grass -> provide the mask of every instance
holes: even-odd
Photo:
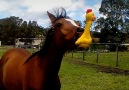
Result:
[[[75,61],[72,61],[72,62],[67,59],[69,58],[64,58],[60,71],[60,78],[62,83],[62,87],[61,90],[129,90],[129,76],[118,74],[118,75],[110,73],[110,74],[100,72],[99,73],[96,69],[89,65],[78,64],[72,63]]]
[[[81,52],[74,52],[73,55],[70,51],[70,53],[67,53],[67,57],[81,60],[85,61],[86,62],[96,64],[103,65],[107,66],[116,67],[116,63],[117,57],[116,56],[116,52],[101,53],[98,53],[98,63],[96,63],[97,61],[97,53],[95,52],[83,52],[85,53]],[[119,66],[118,67],[122,69],[126,69],[129,70],[129,52],[118,52],[118,64]],[[84,55],[84,60],[83,59],[83,53]]]
[[[98,69],[89,64],[83,64],[86,62],[96,63],[95,57],[96,59],[96,53],[86,53],[85,60],[85,61],[80,60],[81,56],[82,58],[82,53],[78,54],[79,53],[73,54],[79,59],[71,59],[71,54],[70,52],[68,55],[70,58],[64,57],[62,63],[59,74],[61,82],[62,88],[61,86],[61,90],[129,90],[129,75],[120,74],[108,73],[101,72],[97,70]],[[106,65],[108,65],[105,63],[111,63],[110,61],[113,61],[110,59],[115,59],[114,55],[111,54],[113,53],[104,54],[106,53],[101,53],[102,55],[99,59],[99,63]],[[2,55],[7,49],[8,48],[4,48],[0,49],[0,55]],[[126,61],[129,58],[127,57],[122,56],[122,61],[124,57]],[[124,62],[126,63],[125,64],[129,62]],[[105,61],[108,60],[110,60],[109,61]],[[34,50],[29,50],[32,51]],[[76,62],[79,61],[78,63]],[[121,65],[120,62],[119,64]],[[123,56],[123,53],[122,54]],[[104,61],[101,61],[102,60]]]
[[[3,54],[3,53],[9,49],[13,48],[13,46],[1,46],[0,49],[0,58]],[[37,51],[38,51],[37,47],[36,49],[26,49],[32,53],[36,52]]]
[[[11,46],[12,47],[8,46],[0,46],[0,58],[2,56],[5,51],[13,47]]]

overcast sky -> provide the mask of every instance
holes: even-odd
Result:
[[[51,10],[52,9],[59,7],[64,7],[66,10],[68,16],[75,20],[79,20],[81,21],[85,20],[85,13],[86,9],[91,8],[95,14],[97,16],[95,17],[100,17],[99,11],[98,11],[101,5],[101,1],[103,0],[0,0],[0,19],[12,16],[20,17],[21,18],[25,21],[27,21],[32,20],[37,21],[38,24],[44,27],[45,27],[49,26],[49,22],[50,22],[48,17],[47,16],[46,12]]]

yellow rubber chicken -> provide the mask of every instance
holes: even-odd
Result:
[[[95,16],[93,12],[92,13],[92,9],[88,9],[86,12],[86,25],[84,29],[84,31],[80,38],[78,38],[78,40],[74,43],[77,45],[82,48],[86,48],[89,47],[92,42],[92,39],[90,35],[90,28],[92,23],[95,19]]]

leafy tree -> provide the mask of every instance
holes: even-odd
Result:
[[[0,23],[1,29],[0,27],[1,33],[1,40],[2,40],[4,44],[14,44],[14,41],[18,34],[17,35],[19,27],[22,21],[23,20],[18,18],[20,17],[16,17],[12,16],[13,17],[2,19],[1,18]]]
[[[129,28],[129,6],[128,8],[129,4],[129,0],[102,0],[101,6],[99,10],[100,12],[101,13],[106,16],[106,18],[102,17],[101,16],[98,20],[97,18],[96,24],[97,23],[95,27],[95,30],[100,30],[101,32],[101,37],[100,35],[101,40],[99,41],[104,42],[110,42],[114,43],[118,42],[121,43],[125,42],[125,41],[127,38],[129,31],[128,32]]]
[[[27,32],[27,28],[28,26],[26,21],[24,21],[20,27],[19,33],[17,34],[19,34],[18,37],[18,38],[22,38],[26,36]]]
[[[2,42],[2,44],[11,45],[13,45],[15,43],[15,39],[18,38],[33,38],[38,37],[36,38],[40,37],[38,36],[43,37],[43,34],[42,33],[44,28],[39,26],[38,25],[36,21],[29,21],[29,23],[26,22],[28,21],[22,21],[24,20],[19,18],[19,17],[12,16],[8,18],[0,19],[0,39]],[[28,40],[25,41],[28,42]]]
[[[126,27],[125,22],[128,22],[128,26],[129,24],[128,20],[129,16],[129,0],[102,0],[101,6],[99,10],[100,12],[101,13],[107,17],[108,19],[108,23],[111,24],[111,28],[115,28],[114,27],[119,29],[123,31],[127,31],[126,32],[128,31],[128,27]]]
[[[100,13],[106,16],[105,18],[103,17],[101,17],[97,19],[95,27],[94,27],[96,31],[98,30],[102,31],[99,33],[99,31],[97,35],[100,39],[100,42],[105,43],[123,43],[128,40],[129,34],[129,0],[102,0],[100,10],[99,8]],[[114,51],[116,46],[115,45],[111,45],[110,48],[111,51]],[[124,48],[126,47],[122,47],[121,51]],[[95,33],[92,35],[96,35]]]

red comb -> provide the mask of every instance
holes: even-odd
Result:
[[[92,12],[92,9],[87,9],[86,13]]]

